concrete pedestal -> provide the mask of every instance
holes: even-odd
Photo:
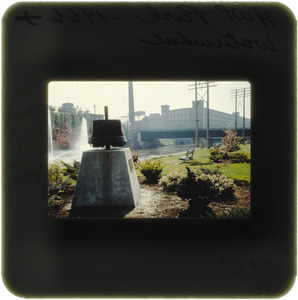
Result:
[[[83,152],[81,163],[71,209],[71,216],[79,216],[83,212],[92,212],[92,216],[96,215],[96,211],[100,212],[100,208],[108,208],[111,212],[114,208],[116,209],[128,207],[133,208],[138,204],[140,189],[130,150],[125,147],[120,149],[106,150],[91,150]]]

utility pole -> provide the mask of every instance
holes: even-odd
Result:
[[[235,105],[235,133],[237,130],[237,90],[236,90]]]
[[[198,116],[198,108],[197,93],[197,81],[195,81],[195,105],[196,121],[196,130],[195,134],[196,148],[198,148],[198,121],[199,123]]]
[[[209,150],[210,145],[209,130],[209,83],[208,81],[206,82],[207,88],[207,147]]]
[[[205,101],[204,98],[207,95],[207,119],[206,130],[207,128],[207,146],[209,149],[210,145],[209,128],[210,127],[209,120],[209,89],[210,87],[214,87],[216,86],[215,84],[211,85],[209,84],[214,82],[206,81],[199,82],[199,87],[202,91],[202,89],[206,89],[206,92],[202,95],[198,93],[198,85],[197,81],[195,81],[194,88],[189,88],[189,90],[191,90],[195,89],[195,93],[196,113],[196,119],[198,119],[198,110],[197,105],[198,107],[197,99],[197,95],[199,95],[201,99],[201,100]],[[197,127],[196,128],[196,147],[198,147]],[[196,120],[196,123],[198,123],[198,120]],[[203,122],[202,124],[202,130],[203,128]],[[193,86],[193,85],[194,84],[190,85],[188,86]]]
[[[129,121],[132,127],[134,127],[135,123],[134,103],[133,85],[133,82],[131,81],[129,81],[128,84],[128,88],[129,112]]]
[[[95,104],[93,105],[94,109],[94,114],[96,114],[96,105]]]
[[[237,89],[231,90],[231,99],[234,100],[235,100],[235,131],[237,131],[237,125],[238,127],[237,120],[237,115],[238,107],[241,106],[243,107],[243,121],[242,128],[243,133],[242,134],[244,139],[245,135],[245,105],[246,97],[250,95],[250,88],[239,88],[241,89]]]
[[[245,136],[245,88],[243,88],[243,140]]]
[[[188,88],[190,89],[188,90],[192,90],[194,89],[195,91],[195,122],[196,126],[195,131],[195,140],[196,148],[198,148],[198,125],[199,121],[198,116],[198,102],[197,98],[198,94],[197,89],[197,81],[195,81],[195,83],[191,85],[188,86],[194,86],[194,88]]]

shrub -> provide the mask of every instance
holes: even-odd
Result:
[[[223,201],[229,199],[233,199],[234,193],[234,187],[233,180],[221,174],[208,174],[204,173],[200,170],[192,171],[187,167],[187,177],[182,179],[177,191],[178,196],[184,199],[188,199],[190,200],[189,204],[191,209],[196,211],[201,212],[207,211],[207,207],[211,201]]]
[[[234,183],[238,186],[249,186],[250,185],[249,181],[246,180],[234,179]]]
[[[145,176],[147,184],[148,183],[157,183],[160,177],[164,167],[162,164],[163,163],[159,160],[146,160],[143,162],[139,162],[137,166],[141,173]]]
[[[217,217],[220,218],[249,218],[251,214],[251,213],[249,208],[241,207],[240,207],[231,208],[231,209],[227,211],[221,211],[217,213]]]
[[[65,174],[66,174],[72,179],[77,180],[79,170],[80,166],[80,162],[79,161],[75,161],[74,160],[73,165],[63,162],[61,163],[66,167]]]
[[[187,164],[190,166],[198,166],[209,165],[211,164],[210,160],[209,162],[201,162],[194,160],[188,160]]]
[[[248,157],[245,153],[239,152],[240,153],[231,154],[230,157],[233,162],[236,163],[250,162],[250,158],[249,160]]]
[[[198,170],[203,173],[212,175],[217,174],[222,174],[220,170],[220,167],[218,166],[217,165],[216,169],[210,169],[202,167]]]
[[[213,149],[209,152],[210,154],[210,158],[209,156],[210,160],[211,160],[215,162],[219,162],[222,158],[224,156],[220,153],[219,149]]]
[[[172,172],[167,175],[163,176],[160,182],[165,192],[176,192],[178,196],[184,199],[189,199],[191,208],[200,211],[206,210],[208,205],[211,201],[222,201],[234,199],[234,184],[233,180],[224,175],[219,173],[217,170],[213,171],[208,170],[207,172],[203,168],[192,171],[188,166],[186,171]]]
[[[50,194],[54,194],[65,187],[67,184],[69,178],[66,175],[66,167],[62,165],[62,164],[58,162],[54,162],[49,165],[48,170],[48,191]]]
[[[177,193],[178,187],[181,183],[181,180],[186,177],[186,172],[184,171],[175,171],[171,172],[166,175],[162,176],[162,177],[159,182],[160,185],[162,185],[163,189],[164,192],[169,193]]]
[[[224,159],[227,159],[228,157],[228,153],[224,150],[226,149],[221,149],[217,147],[213,149],[212,148],[209,152],[210,154],[209,158],[211,161],[218,162]]]
[[[247,155],[247,154],[241,152],[235,153],[230,153],[227,151],[224,150],[226,149],[214,148],[216,149],[212,149],[208,152],[210,153],[209,159],[212,161],[217,162],[227,159],[232,159],[230,160],[234,163],[237,163],[250,162],[250,160]]]
[[[62,197],[55,195],[53,195],[48,198],[48,215],[50,216],[54,216],[55,212],[60,209],[60,208],[65,202]]]
[[[76,181],[72,178],[68,172],[68,169],[65,163],[54,162],[49,165],[48,170],[48,201],[49,215],[52,216],[56,210],[60,209],[60,206],[64,204],[64,198],[73,192]]]

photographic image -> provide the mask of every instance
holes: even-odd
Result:
[[[9,292],[21,297],[132,298],[231,298],[282,297],[291,290],[296,277],[296,205],[297,170],[296,166],[297,62],[297,21],[292,10],[281,3],[249,2],[100,2],[19,2],[8,8],[2,19],[2,100],[2,167],[3,281]]]
[[[48,86],[48,216],[54,218],[109,217],[143,219],[162,218],[250,218],[251,138],[251,84],[247,81],[199,81],[51,81]]]

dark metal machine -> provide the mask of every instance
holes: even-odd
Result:
[[[121,124],[120,120],[108,120],[108,114],[107,107],[105,107],[105,120],[97,120],[93,121],[93,133],[89,140],[89,144],[94,147],[104,147],[104,145],[108,151],[111,146],[117,147],[118,146],[120,147],[125,145],[127,141],[126,137],[122,134]]]

